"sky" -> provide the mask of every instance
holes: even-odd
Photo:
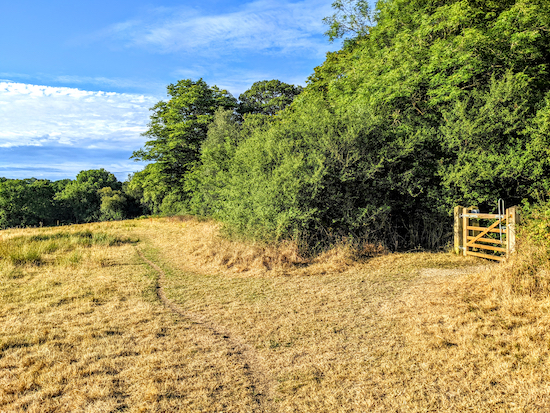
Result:
[[[143,165],[130,159],[132,152],[142,147],[146,139],[140,134],[146,130],[151,108],[157,101],[166,99],[166,86],[181,79],[204,79],[207,83],[227,90],[237,97],[256,81],[278,79],[287,83],[303,85],[315,67],[323,63],[327,52],[339,49],[339,43],[331,44],[323,34],[327,29],[321,19],[333,13],[332,0],[262,0],[248,1],[226,0],[151,0],[98,0],[86,1],[64,0],[0,0],[0,170],[0,175],[9,178],[74,179],[81,170],[104,168],[124,181],[130,173],[143,169]]]

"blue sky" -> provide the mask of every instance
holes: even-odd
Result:
[[[339,49],[339,44],[330,44],[323,34],[327,28],[321,18],[332,14],[331,0],[182,1],[104,0],[83,1],[67,0],[0,0],[0,145],[0,176],[15,178],[73,179],[79,171],[104,167],[122,180],[143,166],[129,159],[132,152],[143,146],[144,139],[140,134],[146,129],[150,107],[166,96],[166,85],[186,78],[197,79],[202,77],[208,84],[225,88],[237,97],[257,80],[278,79],[288,83],[304,85],[313,68],[323,62],[327,51]]]

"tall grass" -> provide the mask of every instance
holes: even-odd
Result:
[[[111,246],[118,245],[132,241],[132,240],[107,233],[103,231],[94,232],[90,230],[84,230],[82,231],[63,231],[51,233],[17,236],[0,242],[0,261],[8,262],[15,266],[34,265],[39,265],[43,263],[47,255],[53,254],[59,251],[71,251],[79,247],[104,246]],[[77,257],[78,253],[71,256]]]
[[[0,260],[5,260],[10,263],[17,266],[29,264],[34,265],[41,264],[43,252],[41,243],[34,241],[34,242],[24,238],[15,238],[0,243]]]
[[[519,240],[516,253],[506,265],[502,267],[496,278],[501,293],[516,297],[527,296],[537,300],[546,299],[550,294],[550,202],[524,207],[522,222],[519,228]]]

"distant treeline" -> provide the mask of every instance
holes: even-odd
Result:
[[[127,183],[120,183],[113,174],[108,172],[103,169],[80,172],[75,180],[67,179],[53,182],[48,180],[28,179],[12,179],[0,178],[0,228],[38,226],[49,226],[72,223],[82,223],[103,220],[121,219],[133,217],[141,214],[143,210],[138,200],[127,189]]]

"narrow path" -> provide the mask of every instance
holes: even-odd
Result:
[[[244,363],[245,374],[251,382],[251,390],[260,412],[275,412],[273,405],[273,385],[272,381],[262,367],[255,350],[249,345],[231,334],[227,329],[220,325],[213,323],[201,315],[195,314],[184,310],[171,300],[167,298],[164,288],[166,275],[164,271],[157,265],[146,257],[140,249],[136,247],[136,250],[141,259],[154,269],[158,275],[156,285],[156,292],[159,299],[167,308],[185,318],[203,327],[215,336],[224,340],[231,353],[239,357]]]

